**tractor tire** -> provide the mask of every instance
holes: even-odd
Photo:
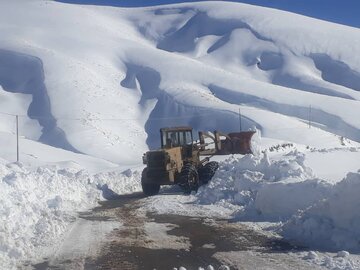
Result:
[[[180,185],[184,191],[185,194],[190,194],[192,190],[193,191],[197,191],[197,190],[199,186],[199,178],[198,173],[195,166],[190,163],[188,163],[184,165],[180,174]]]
[[[143,193],[147,196],[152,196],[158,194],[160,189],[160,185],[155,184],[151,183],[147,183],[147,178],[146,174],[147,172],[147,168],[144,168],[143,172],[142,173],[142,177],[141,182]]]
[[[218,162],[214,161],[211,161],[206,164],[200,169],[199,170],[199,178],[201,183],[203,184],[207,184],[212,178],[219,167],[219,166]]]

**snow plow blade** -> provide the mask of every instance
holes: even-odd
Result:
[[[236,132],[226,134],[216,131],[212,134],[199,132],[199,136],[200,140],[201,150],[200,155],[219,155],[240,154],[252,154],[251,145],[251,140],[256,131],[252,131]],[[210,138],[215,144],[215,148],[207,149],[206,147],[213,143],[206,143],[204,138]]]
[[[252,153],[251,146],[251,140],[252,136],[257,132],[254,131],[245,131],[247,132],[228,133],[225,140],[221,140],[221,149],[219,149],[219,152],[223,154],[250,154]]]

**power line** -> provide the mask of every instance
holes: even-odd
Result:
[[[0,114],[16,117],[16,116],[29,118],[35,120],[43,119],[44,120],[67,120],[82,121],[86,120],[97,121],[113,121],[140,120],[144,118],[89,118],[85,117],[81,118],[61,117],[57,117],[37,116],[33,116],[17,114],[12,114],[8,113],[0,112]],[[200,117],[212,115],[218,115],[218,113],[213,112],[211,113],[198,114],[186,116],[163,117],[152,117],[147,119],[150,120],[164,120],[169,119],[167,120],[176,119],[188,119],[196,117]]]
[[[6,113],[4,112],[0,112],[0,114],[11,116],[17,116],[14,114]]]

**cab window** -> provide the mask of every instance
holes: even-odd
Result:
[[[184,135],[185,135],[185,142],[187,145],[191,145],[193,143],[192,132],[190,131],[186,131]]]
[[[179,146],[179,139],[178,132],[173,131],[171,132],[167,132],[167,142],[170,141],[172,146]]]
[[[167,147],[165,148],[180,146],[191,145],[193,140],[192,139],[192,132],[190,131],[167,131],[162,134],[162,143],[163,147]]]

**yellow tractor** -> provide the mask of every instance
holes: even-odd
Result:
[[[194,143],[192,127],[171,127],[160,129],[161,145],[161,149],[146,152],[143,156],[143,162],[146,166],[143,171],[141,181],[143,192],[146,196],[156,195],[159,191],[161,185],[172,185],[176,184],[183,188],[184,192],[188,194],[192,191],[196,191],[200,185],[205,184],[212,178],[219,166],[217,162],[208,160],[215,155],[246,154],[251,153],[251,139],[256,131],[250,131],[224,134],[215,130],[212,134],[208,132],[199,132],[199,140]]]

